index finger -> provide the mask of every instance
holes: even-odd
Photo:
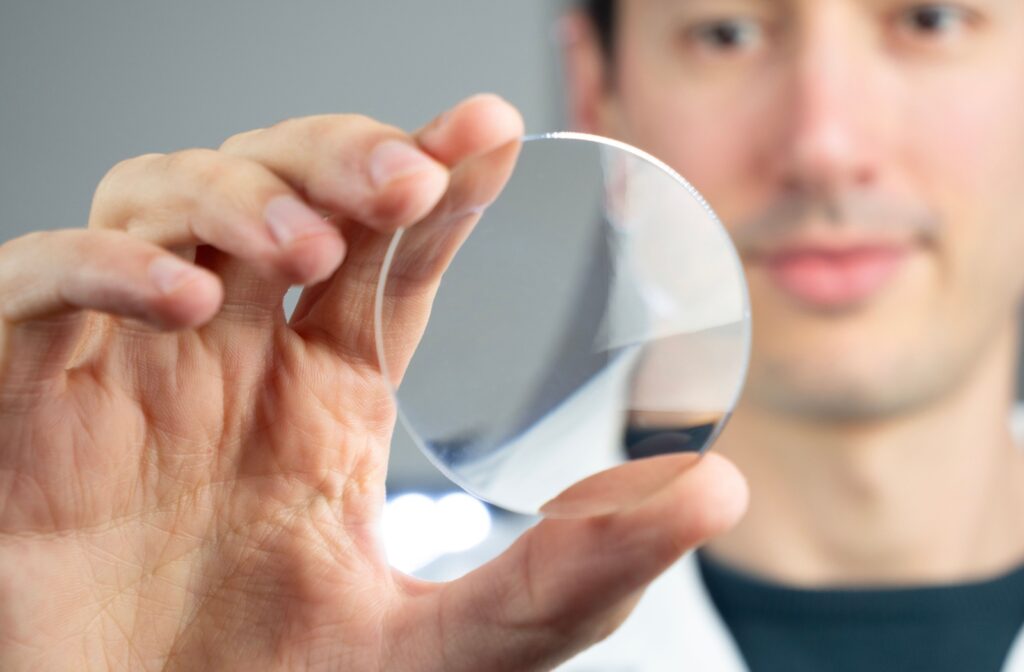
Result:
[[[359,115],[325,115],[288,120],[269,128],[246,132],[229,138],[221,147],[222,152],[261,164],[283,180],[315,207],[380,232],[388,233],[419,220],[434,208],[447,189],[449,180],[448,167],[421,148],[413,137],[398,129]]]
[[[402,240],[402,250],[395,255],[391,277],[401,276],[403,283],[389,283],[389,295],[401,285],[398,296],[386,298],[385,331],[397,336],[396,351],[388,353],[393,374],[399,371],[421,332],[430,308],[432,295],[449,260],[472,227],[482,207],[492,201],[502,189],[514,165],[523,128],[522,117],[510,104],[493,95],[480,95],[464,101],[416,134],[418,145],[451,168],[449,186],[430,213],[415,221]],[[310,338],[317,337],[337,352],[377,368],[378,364],[374,335],[373,308],[378,279],[392,237],[379,227],[372,230],[350,221],[343,224],[349,252],[345,262],[329,281],[305,291],[293,315],[292,325]],[[400,326],[391,330],[388,323]]]

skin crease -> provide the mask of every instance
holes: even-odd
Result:
[[[726,563],[775,580],[810,586],[949,582],[991,576],[1024,560],[1024,465],[1007,427],[1017,363],[1017,311],[1024,283],[1024,207],[1020,196],[1024,185],[1024,4],[1000,0],[937,3],[944,19],[937,31],[913,23],[923,3],[894,0],[624,0],[620,4],[614,59],[606,60],[587,21],[580,15],[567,17],[564,33],[571,116],[577,128],[629,141],[668,162],[700,190],[729,228],[759,212],[786,194],[840,196],[853,189],[898,196],[929,211],[941,225],[934,244],[916,246],[893,280],[866,301],[834,311],[801,304],[770,281],[763,265],[744,255],[753,309],[753,360],[743,398],[716,448],[739,466],[751,483],[751,507],[739,527],[708,545],[709,552]],[[724,47],[698,28],[723,24],[743,29],[738,45]]]

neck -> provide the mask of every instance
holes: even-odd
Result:
[[[752,500],[746,517],[734,531],[709,545],[711,555],[740,569],[785,583],[808,586],[948,583],[982,578],[1000,573],[1024,560],[1024,460],[1009,428],[1017,343],[1015,327],[1008,327],[1000,342],[960,387],[936,403],[899,418],[854,424],[829,424],[780,415],[742,402],[715,448],[733,460],[749,479]]]

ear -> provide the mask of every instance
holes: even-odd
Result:
[[[566,107],[569,125],[574,130],[594,134],[615,136],[613,93],[610,66],[601,46],[599,38],[589,17],[579,10],[573,10],[561,17],[558,32],[563,59],[563,67],[566,86]]]

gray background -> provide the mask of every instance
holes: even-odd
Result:
[[[231,134],[291,117],[328,112],[360,112],[412,130],[466,95],[482,91],[498,92],[523,112],[529,133],[563,128],[558,60],[553,38],[553,21],[563,3],[550,0],[380,0],[220,1],[90,0],[0,0],[0,242],[34,229],[84,227],[93,190],[104,173],[119,160],[147,152],[166,152],[194,146],[215,146]],[[398,428],[389,479],[390,487],[445,488],[447,484]]]
[[[351,0],[256,1],[54,0],[29,1],[0,0],[0,242],[35,229],[84,227],[95,186],[107,170],[119,160],[147,152],[167,152],[195,146],[215,147],[231,134],[300,115],[355,111],[412,130],[466,95],[483,91],[498,92],[522,110],[529,133],[562,128],[558,62],[552,34],[559,4],[550,0],[433,0],[428,2]],[[422,457],[399,427],[388,481],[391,488],[445,488],[448,483]]]

